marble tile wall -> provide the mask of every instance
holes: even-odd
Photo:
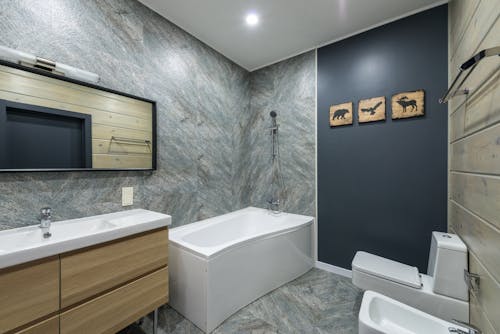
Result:
[[[53,207],[55,220],[67,219],[122,210],[121,203],[121,186],[134,186],[134,208],[145,208],[172,215],[174,227],[250,205],[265,207],[268,190],[265,179],[270,160],[270,140],[267,130],[270,109],[278,110],[281,127],[281,151],[287,191],[286,210],[298,213],[314,214],[314,53],[308,53],[252,73],[240,67],[135,0],[0,0],[0,44],[101,74],[101,85],[128,93],[156,100],[158,104],[158,171],[149,172],[0,173],[0,229],[36,224],[39,208],[46,206]]]
[[[281,166],[284,182],[283,211],[315,216],[315,98],[316,66],[315,51],[311,51],[254,72],[250,73],[250,110],[249,117],[244,120],[248,124],[244,128],[241,143],[241,157],[237,163],[238,172],[241,177],[240,182],[240,201],[244,206],[251,205],[262,207],[266,207],[271,195],[269,183],[271,175],[271,137],[268,129],[271,125],[270,111],[276,110],[279,127],[279,147]]]
[[[284,285],[247,305],[231,316],[212,332],[212,334],[275,334],[279,333],[308,334],[358,334],[358,315],[363,295],[363,291],[354,286],[350,279],[318,269],[313,269],[300,277]],[[188,333],[193,334],[203,334],[203,332],[187,319],[168,306],[162,306],[159,313],[159,333],[168,334]],[[130,330],[118,334],[135,334],[152,333],[152,315],[145,318],[142,326],[143,330]]]
[[[0,0],[0,44],[99,73],[102,78],[101,85],[156,100],[158,104],[158,170],[154,172],[104,172],[0,174],[0,228],[15,227],[37,223],[36,216],[42,206],[52,206],[57,220],[121,210],[121,186],[133,186],[135,191],[134,209],[140,207],[172,214],[174,226],[184,224],[239,208],[233,188],[235,140],[239,141],[238,116],[249,112],[248,72],[230,61],[135,0],[15,0]]]

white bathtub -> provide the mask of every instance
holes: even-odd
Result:
[[[211,332],[228,317],[247,304],[278,287],[296,278],[311,269],[313,265],[312,239],[313,217],[283,213],[276,215],[267,210],[250,207],[227,214],[180,227],[171,229],[169,239],[170,305],[205,332]]]

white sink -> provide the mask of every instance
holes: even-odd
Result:
[[[88,220],[84,220],[77,222],[69,221],[65,223],[56,223],[52,224],[50,231],[52,235],[58,238],[72,237],[75,233],[80,235],[91,234],[102,231],[119,227],[119,225],[113,223],[108,220],[100,219],[94,219],[90,218]]]
[[[167,226],[171,224],[171,216],[146,210],[137,209],[132,210],[96,216],[57,222],[52,223],[50,229],[51,237],[44,239],[42,231],[38,226],[31,226],[15,229],[0,231],[0,269],[10,266],[50,256],[120,238],[158,228]]]
[[[467,333],[467,329],[428,314],[381,294],[371,291],[366,291],[363,296],[361,307],[359,314],[359,334],[450,334],[449,327],[460,329]]]

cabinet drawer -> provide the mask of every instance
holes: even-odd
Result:
[[[165,228],[106,244],[67,254],[61,256],[61,309],[69,306],[111,289],[167,265],[168,255],[168,229]]]
[[[18,332],[14,333],[17,334],[59,334],[59,316],[56,316],[43,321]]]
[[[60,334],[113,334],[135,321],[149,313],[158,307],[168,302],[168,268],[164,268],[157,271],[101,296],[67,311],[61,314],[60,321]]]
[[[57,256],[39,261],[33,262],[0,270],[0,333],[6,332],[45,316],[58,311],[59,307],[59,260]]]

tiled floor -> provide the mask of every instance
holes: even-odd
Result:
[[[351,284],[350,279],[317,269],[314,269],[299,278],[275,290],[245,307],[229,318],[215,330],[213,334],[266,334],[279,333],[324,334],[328,333],[341,334],[358,334],[357,317],[362,295],[361,291]],[[160,309],[159,316],[159,334],[201,334],[202,331],[170,307],[166,306]],[[152,333],[152,318],[146,318],[142,326],[145,333]],[[137,330],[129,333],[137,334]]]

